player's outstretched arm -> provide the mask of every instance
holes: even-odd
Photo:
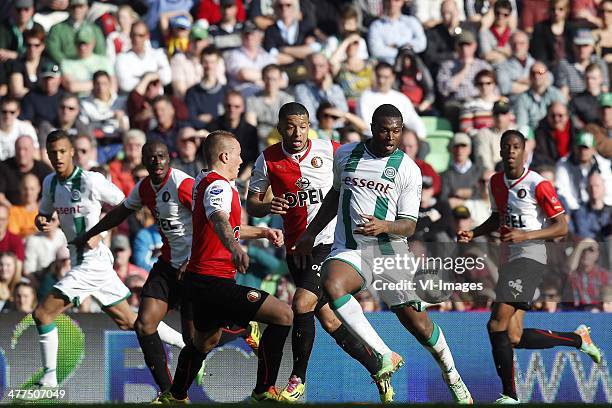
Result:
[[[518,243],[529,240],[551,240],[560,237],[566,236],[568,231],[568,226],[567,221],[563,213],[561,213],[554,217],[549,219],[550,225],[543,229],[530,231],[522,231],[518,229],[511,229],[507,232],[502,234],[501,238],[502,242]]]
[[[479,236],[486,235],[497,230],[499,227],[499,212],[492,212],[491,216],[484,222],[482,224],[471,231],[459,231],[457,234],[457,241],[460,242],[466,243]]]
[[[278,229],[259,227],[248,225],[241,225],[240,234],[240,238],[245,240],[254,239],[268,239],[274,246],[279,247],[284,244],[284,237],[282,231]]]
[[[239,273],[245,273],[249,265],[249,258],[245,251],[241,247],[235,236],[234,231],[229,222],[229,217],[227,213],[223,211],[216,211],[209,216],[214,230],[224,247],[230,251],[232,255],[232,259]]]
[[[82,247],[93,237],[111,229],[119,225],[129,216],[135,211],[129,209],[122,203],[116,206],[93,227],[83,234],[75,238],[72,243],[78,247]]]
[[[289,206],[289,204],[287,200],[281,197],[273,197],[271,201],[264,201],[266,195],[265,193],[261,193],[249,191],[247,198],[246,208],[248,213],[252,216],[257,217],[264,217],[269,214],[285,215]]]

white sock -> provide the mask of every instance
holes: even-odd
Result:
[[[181,349],[185,347],[185,344],[182,337],[181,333],[180,333],[169,326],[162,321],[161,321],[158,326],[157,330],[161,340],[167,344],[175,346]]]
[[[40,335],[39,341],[41,349],[44,372],[43,376],[40,381],[41,384],[54,387],[57,386],[57,380],[56,371],[58,348],[59,344],[58,335],[58,331],[54,324],[49,325],[38,328]],[[44,331],[50,327],[52,327],[52,329],[44,333],[40,333],[40,331]]]
[[[424,345],[434,358],[438,364],[442,371],[443,377],[448,384],[453,384],[461,378],[455,367],[453,356],[446,342],[445,337],[440,327],[434,322],[434,329],[431,337]]]
[[[356,299],[349,294],[347,294],[333,302],[333,308],[335,313],[346,327],[358,338],[364,343],[371,347],[376,353],[382,356],[391,352],[389,348],[379,336],[366,318],[360,305]]]

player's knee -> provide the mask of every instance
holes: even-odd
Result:
[[[135,322],[134,322],[129,319],[122,317],[114,319],[117,326],[120,330],[127,331],[134,330],[135,326]]]
[[[150,335],[156,332],[157,330],[157,325],[147,321],[143,319],[139,316],[134,323],[134,327],[133,327],[138,336],[143,336]]]
[[[276,324],[283,326],[291,326],[293,325],[293,321],[294,315],[293,310],[287,305],[283,304],[283,307],[278,309],[277,316],[277,320]]]
[[[35,309],[32,314],[33,319],[38,326],[45,325],[50,323],[48,316],[48,315],[40,305],[35,308]]]
[[[327,279],[323,285],[324,290],[329,299],[335,300],[343,296],[347,293],[342,283],[337,280],[333,279]]]
[[[506,329],[501,326],[503,326],[501,322],[501,321],[492,318],[488,321],[487,326],[488,332],[491,333],[505,330]]]
[[[514,332],[510,331],[508,334],[509,339],[512,345],[513,346],[517,346],[515,345],[519,344],[521,338],[521,334]]]
[[[302,314],[314,311],[317,301],[316,296],[301,295],[303,296],[298,296],[294,297],[292,304],[292,310],[294,314]]]

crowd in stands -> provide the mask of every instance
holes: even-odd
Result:
[[[539,291],[538,311],[585,310],[612,312],[612,222],[612,94],[609,86],[612,63],[612,0],[10,0],[0,2],[0,244],[0,310],[30,311],[70,269],[69,253],[56,216],[53,229],[42,234],[33,227],[43,178],[52,171],[45,150],[46,137],[54,129],[64,129],[73,136],[76,163],[84,169],[103,173],[126,194],[147,174],[141,162],[141,148],[148,140],[160,140],[169,147],[173,166],[195,177],[206,165],[201,144],[210,132],[220,129],[233,132],[241,143],[243,164],[236,184],[244,195],[247,190],[251,169],[260,151],[281,140],[276,127],[279,107],[292,100],[307,107],[311,123],[310,137],[349,143],[369,138],[372,113],[381,103],[393,103],[402,113],[405,124],[401,148],[419,165],[423,176],[422,202],[416,234],[410,244],[414,254],[432,251],[430,243],[453,245],[456,231],[475,227],[490,215],[488,180],[500,167],[499,141],[504,130],[519,129],[527,138],[525,162],[555,184],[571,229],[566,240],[549,244],[549,270]],[[115,270],[133,293],[130,304],[138,307],[138,294],[163,244],[152,214],[143,209],[104,239],[115,256]],[[261,287],[290,302],[293,290],[282,252],[257,241],[246,244],[251,261],[249,273],[238,277],[241,283]],[[493,256],[482,270],[471,270],[460,279],[488,282],[477,295],[453,294],[438,310],[487,310],[491,305],[498,264]],[[375,292],[363,291],[358,297],[366,311],[382,310]],[[255,225],[283,226],[279,217],[249,218],[243,210],[244,220]],[[83,302],[80,311],[99,311],[95,302]],[[500,238],[494,235],[483,240],[491,249]],[[479,256],[478,248],[468,256]]]

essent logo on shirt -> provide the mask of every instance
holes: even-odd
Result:
[[[348,186],[352,186],[370,189],[384,194],[388,194],[388,191],[393,188],[392,184],[361,178],[347,176],[344,179],[344,183]]]

